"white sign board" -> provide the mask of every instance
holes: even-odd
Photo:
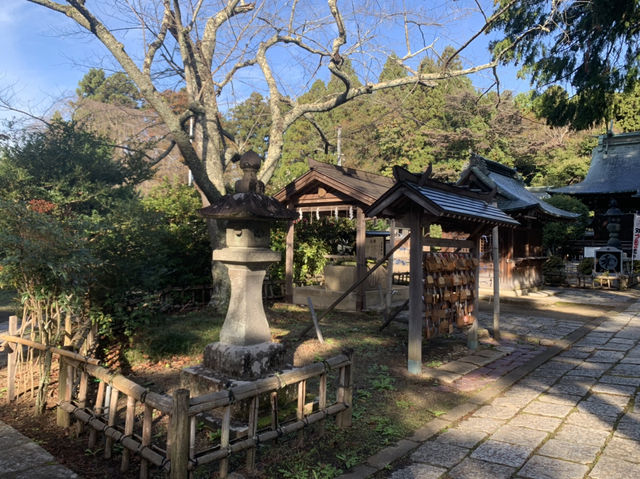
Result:
[[[640,215],[636,213],[634,217],[633,243],[632,254],[632,260],[637,260],[639,251],[638,251],[640,244]]]

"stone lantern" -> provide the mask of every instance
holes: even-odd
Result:
[[[226,248],[213,250],[213,259],[227,266],[231,288],[231,293],[228,310],[220,334],[220,341],[206,345],[202,367],[188,368],[185,372],[202,376],[241,380],[251,380],[267,375],[282,367],[284,358],[284,348],[282,344],[272,342],[269,325],[263,308],[262,287],[267,267],[280,259],[280,253],[269,250],[270,226],[277,221],[289,221],[295,219],[295,212],[288,210],[275,199],[264,194],[264,184],[256,178],[262,159],[252,150],[242,156],[239,164],[245,175],[235,184],[235,193],[227,195],[200,211],[205,218],[226,221]]]
[[[609,208],[604,215],[607,219],[607,229],[609,233],[609,238],[606,246],[621,249],[621,243],[619,237],[621,227],[620,225],[621,219],[624,214],[618,207],[615,199],[612,199]]]

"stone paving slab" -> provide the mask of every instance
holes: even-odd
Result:
[[[547,437],[548,433],[544,431],[538,431],[512,425],[508,424],[498,429],[495,433],[490,436],[492,440],[500,441],[520,445],[534,449],[544,441]]]
[[[462,447],[464,448],[471,449],[486,438],[488,434],[482,431],[472,430],[462,430],[454,427],[439,435],[435,440],[435,442]]]
[[[534,401],[525,408],[524,411],[525,412],[532,414],[562,418],[567,416],[574,407],[570,405],[565,405],[549,403],[540,401]]]
[[[491,418],[471,417],[459,425],[458,428],[462,430],[472,430],[479,431],[491,434],[497,430],[501,426],[505,423],[505,421]]]
[[[562,422],[562,419],[553,417],[536,415],[524,413],[521,413],[511,420],[508,424],[512,426],[516,426],[523,427],[539,431],[550,432],[555,431]]]
[[[390,479],[438,479],[447,471],[446,469],[433,466],[426,464],[412,464],[412,465],[400,470],[393,472]]]
[[[474,450],[470,457],[476,459],[518,468],[522,466],[536,447],[526,446],[491,440],[487,440]]]
[[[601,446],[588,444],[582,444],[556,439],[550,439],[536,452],[541,455],[583,464],[589,464],[593,462],[600,451]]]
[[[589,474],[589,478],[594,479],[636,479],[640,477],[640,465],[620,459],[620,458],[603,455]]]
[[[499,419],[506,420],[510,419],[516,415],[519,408],[515,406],[510,405],[506,405],[502,406],[492,404],[483,407],[478,410],[473,416],[479,417],[483,417]]]
[[[629,397],[634,394],[636,387],[634,386],[628,386],[616,384],[611,384],[599,382],[592,387],[591,390],[594,393],[602,393],[612,395],[619,395]]]
[[[588,466],[537,455],[531,458],[519,472],[517,477],[536,479],[582,479],[588,470]]]
[[[636,386],[634,387],[640,386],[640,377],[630,377],[618,376],[607,374],[598,379],[600,383],[606,383],[623,385]]]
[[[603,455],[615,457],[630,461],[631,462],[640,463],[640,442],[616,436],[611,439],[607,444],[603,452]]]
[[[573,442],[577,444],[585,444],[600,447],[602,446],[610,435],[609,430],[601,430],[582,427],[566,423],[556,433],[553,437],[558,440]]]
[[[461,375],[466,374],[476,369],[477,369],[477,365],[470,362],[466,362],[461,360],[455,360],[447,363],[437,368],[439,372],[440,371],[444,371],[451,372]],[[490,362],[490,360],[486,360],[484,357],[483,360]]]
[[[614,436],[617,437],[622,437],[628,439],[632,439],[640,442],[640,418],[636,415],[635,417],[631,415],[625,415],[620,421],[615,431]]]
[[[449,472],[448,476],[453,479],[506,479],[510,478],[516,469],[512,467],[487,462],[470,458],[467,458]]]
[[[414,452],[411,456],[412,461],[430,464],[436,466],[452,467],[461,461],[468,453],[468,449],[453,445],[434,441],[427,441]]]
[[[599,417],[590,413],[578,412],[572,412],[566,419],[566,423],[598,430],[605,430],[607,431],[612,429],[617,418],[613,416],[607,416]]]

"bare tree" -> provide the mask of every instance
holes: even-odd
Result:
[[[500,59],[464,68],[450,67],[449,61],[439,72],[425,73],[419,70],[420,59],[427,55],[437,56],[435,45],[425,38],[429,25],[419,11],[380,11],[380,2],[366,0],[346,7],[338,6],[338,0],[327,0],[325,7],[314,1],[292,0],[277,2],[258,0],[253,3],[237,0],[115,0],[90,8],[84,0],[68,0],[64,3],[51,0],[27,0],[65,15],[103,44],[137,86],[141,94],[165,125],[171,139],[171,147],[176,145],[206,200],[211,201],[226,193],[223,174],[230,161],[241,152],[242,144],[224,129],[221,119],[225,98],[245,80],[262,85],[268,91],[269,113],[271,120],[266,158],[259,176],[266,183],[275,170],[281,155],[285,132],[297,119],[333,109],[357,97],[384,89],[413,84],[432,86],[439,80],[494,68]],[[380,82],[366,80],[357,83],[343,71],[346,58],[357,59],[363,64],[384,61],[387,53],[374,40],[394,25],[404,33],[405,54],[396,60],[408,72],[406,77]],[[307,77],[297,83],[309,85],[324,67],[340,81],[341,89],[317,101],[305,102],[299,100],[300,92],[289,91],[289,76],[302,74]],[[160,92],[171,75],[178,75],[178,84],[187,88],[188,106],[182,111],[175,111]],[[480,30],[461,43],[456,55],[461,55],[470,42],[489,27],[501,12],[489,17],[480,9],[484,19]],[[191,142],[187,125],[194,118],[198,129],[197,142]],[[137,53],[132,48],[135,40],[143,45]],[[133,30],[135,39],[125,36]]]

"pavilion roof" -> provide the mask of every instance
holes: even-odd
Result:
[[[459,227],[463,230],[472,230],[474,225],[484,224],[488,226],[517,226],[519,223],[497,207],[491,204],[493,195],[474,192],[462,187],[448,184],[429,179],[427,173],[421,177],[405,173],[397,174],[398,182],[386,192],[365,212],[367,216],[390,217],[401,216],[410,210],[412,206],[422,207],[426,215],[433,217],[433,221],[453,228],[446,228],[450,230]]]
[[[496,200],[499,208],[505,212],[511,214],[523,212],[529,213],[534,212],[548,217],[567,220],[577,218],[579,214],[567,211],[553,206],[543,200],[527,189],[515,169],[487,159],[477,154],[472,154],[469,166],[461,175],[458,185],[474,185],[484,187],[486,191],[497,190]]]
[[[341,203],[346,204],[360,205],[365,207],[370,205],[394,184],[394,179],[356,169],[323,163],[309,159],[310,170],[291,182],[273,196],[282,203],[296,202],[296,199],[307,193],[317,191],[319,187],[325,187],[339,197]]]
[[[598,145],[593,150],[590,168],[583,182],[550,190],[554,193],[559,193],[575,195],[615,194],[626,193],[636,193],[640,188],[640,132],[600,135],[598,141]]]

